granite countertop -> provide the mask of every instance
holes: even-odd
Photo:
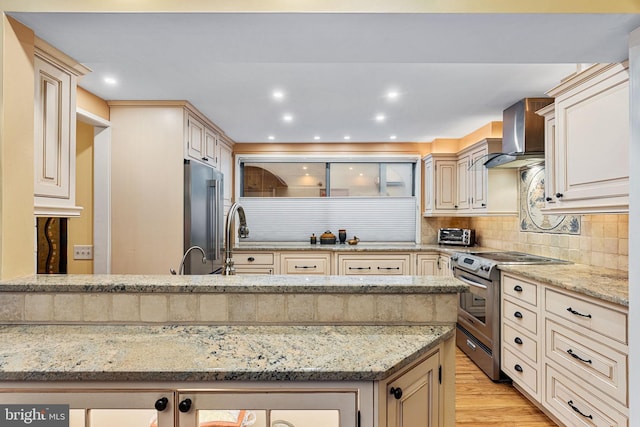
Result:
[[[475,251],[484,249],[476,246],[472,247],[457,246],[455,245],[419,244],[408,242],[361,242],[355,245],[343,244],[311,244],[308,242],[251,242],[243,241],[238,243],[233,247],[233,251],[317,251],[340,252],[396,252],[442,252],[446,253]]]
[[[628,271],[606,269],[580,264],[570,264],[546,265],[503,265],[499,267],[500,271],[514,273],[527,278],[603,300],[628,307],[629,303]]]
[[[388,294],[419,293],[424,294],[465,292],[469,288],[459,280],[448,277],[424,276],[324,276],[302,275],[263,275],[243,274],[231,276],[209,275],[71,275],[36,275],[0,281],[0,292],[57,292],[160,293],[297,293],[347,293]]]
[[[418,359],[441,342],[454,336],[453,326],[207,326],[25,325],[0,326],[0,341],[11,342],[12,346],[0,346],[0,381],[214,381],[227,380],[250,381],[372,381],[384,379]]]

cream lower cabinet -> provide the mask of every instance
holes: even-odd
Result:
[[[280,274],[297,274],[320,275],[327,275],[331,274],[331,253],[301,252],[299,253],[282,253],[280,256]]]
[[[379,391],[381,401],[380,408],[387,411],[380,416],[380,426],[393,427],[409,427],[442,425],[442,414],[444,399],[441,395],[441,377],[440,352],[435,352],[418,365],[380,384]],[[386,418],[386,424],[381,423]]]
[[[406,275],[413,274],[411,263],[411,253],[404,254],[390,253],[388,254],[377,253],[373,254],[362,255],[354,254],[337,254],[338,275]]]
[[[236,274],[279,274],[275,261],[277,254],[272,252],[252,251],[234,251],[233,254],[234,265],[236,270]]]
[[[439,262],[439,255],[434,253],[435,254],[418,254],[416,258],[417,258],[417,268],[416,275],[427,275],[438,276],[440,275]]]
[[[62,420],[54,408],[49,411],[49,415],[60,421],[60,425],[67,425],[71,427],[175,427],[174,415],[175,403],[175,391],[170,389],[143,390],[121,389],[110,389],[98,390],[98,386],[90,389],[74,388],[67,385],[58,385],[58,387],[19,390],[13,390],[9,392],[0,392],[0,400],[2,404],[31,405],[36,407],[40,405],[69,405],[68,420]],[[55,391],[49,391],[53,389],[65,389],[65,392]]]
[[[502,283],[502,311],[501,334],[502,338],[501,355],[501,369],[519,386],[537,401],[541,400],[542,380],[540,318],[540,287],[535,283],[503,274]]]
[[[450,256],[436,253],[428,254],[418,253],[416,256],[417,269],[415,275],[422,275],[445,276],[451,276],[452,272],[450,268]]]
[[[628,311],[625,307],[504,273],[503,277],[502,302],[502,370],[511,377],[515,385],[531,399],[539,404],[553,417],[566,425],[587,426],[628,426],[629,403],[627,378],[628,372]],[[534,323],[531,319],[534,315],[539,317]]]
[[[577,213],[628,212],[630,123],[629,108],[629,80],[628,63],[618,64],[596,64],[564,81],[546,93],[556,99],[554,105],[539,111],[545,118],[545,170],[546,178],[545,187],[546,210],[550,213]]]

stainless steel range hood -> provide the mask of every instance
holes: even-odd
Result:
[[[544,162],[544,117],[538,116],[535,112],[553,102],[553,98],[526,98],[503,110],[503,126],[502,153],[491,154],[484,164],[487,168],[501,167],[506,168],[518,168]]]

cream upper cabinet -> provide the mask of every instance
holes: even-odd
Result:
[[[187,123],[186,129],[185,146],[185,152],[186,158],[193,159],[210,165],[219,169],[218,152],[219,154],[218,143],[218,134],[208,126],[202,119],[198,117],[192,112],[187,110],[185,113],[185,119]]]
[[[431,154],[424,158],[424,216],[435,215],[439,213],[450,212],[455,212],[455,208],[457,199],[457,159],[455,155],[445,154]]]
[[[36,38],[34,64],[35,86],[35,96],[34,187],[34,212],[36,216],[47,216],[70,217],[79,216],[82,208],[75,205],[76,110],[76,90],[78,77],[90,71],[53,47]]]
[[[233,196],[233,167],[232,148],[223,141],[219,141],[218,147],[219,151],[218,157],[219,168],[223,175],[223,197],[226,213],[232,204]]]
[[[630,127],[629,110],[629,81],[628,64],[597,64],[570,78],[547,93],[555,99],[554,109],[544,109],[540,113],[546,117],[546,139],[555,138],[547,143],[545,156],[546,168],[546,210],[552,213],[575,213],[628,212],[629,160]]]
[[[489,153],[501,152],[501,140],[493,138],[480,141],[456,154],[430,154],[424,158],[424,216],[470,216],[493,215],[516,215],[518,211],[517,176],[517,170],[504,168],[487,169],[484,164]]]

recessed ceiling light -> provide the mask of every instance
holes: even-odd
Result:
[[[345,135],[344,138],[346,140],[350,140],[350,136],[349,135]]]
[[[283,120],[286,122],[292,122],[293,120],[293,116],[290,114],[287,114],[283,115]]]
[[[303,166],[302,168],[303,170],[307,170],[307,166]]]
[[[273,98],[277,100],[281,100],[284,99],[284,92],[280,90],[274,90],[272,94]]]
[[[103,80],[106,84],[111,85],[113,85],[112,86],[117,84],[117,80],[115,78],[111,77],[105,77]]]
[[[392,135],[389,137],[391,140],[394,140],[398,137],[396,135]]]
[[[389,100],[394,100],[398,98],[399,96],[399,92],[394,90],[387,92],[387,95],[386,95]]]
[[[314,140],[320,140],[320,136],[316,135],[315,137],[314,135]]]
[[[271,135],[269,135],[268,138],[270,140],[274,140],[275,138],[275,136]]]
[[[375,117],[375,121],[378,122],[383,122],[387,119],[386,118],[384,114],[377,114]]]

